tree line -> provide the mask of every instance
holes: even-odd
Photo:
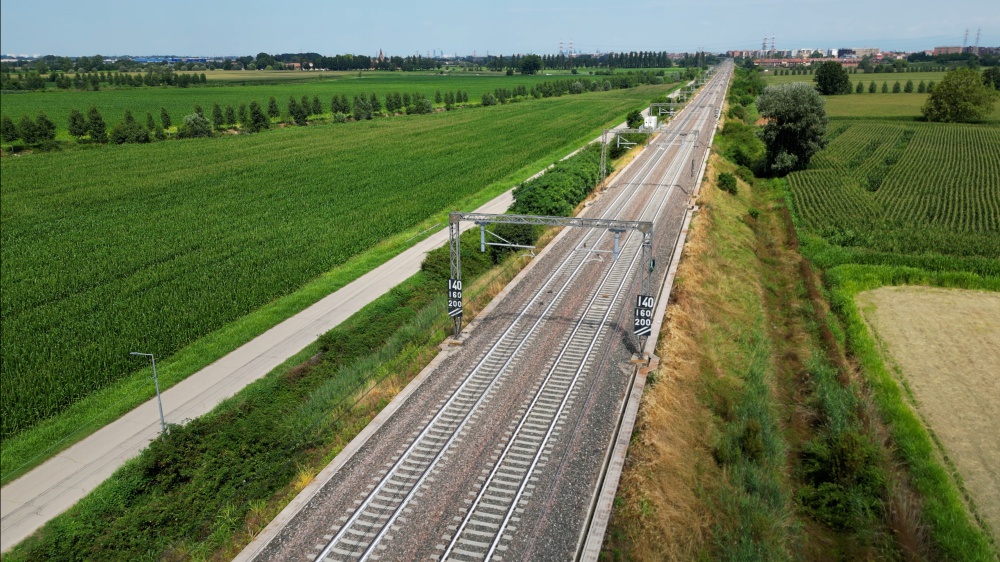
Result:
[[[368,120],[381,116],[426,114],[434,111],[436,105],[448,111],[470,102],[469,92],[463,90],[443,91],[437,90],[432,99],[422,93],[391,92],[381,96],[375,93],[359,93],[350,98],[345,94],[335,95],[326,103],[317,96],[289,97],[283,109],[272,95],[264,105],[254,101],[233,106],[213,103],[208,114],[199,104],[173,128],[174,123],[166,108],[161,108],[158,120],[150,112],[140,121],[129,110],[110,129],[97,107],[92,106],[84,113],[78,109],[70,110],[66,131],[80,143],[146,143],[171,137],[182,138],[210,137],[223,132],[254,133],[270,128],[274,123],[303,126],[326,116],[334,123]],[[664,71],[650,72],[639,71],[592,78],[581,77],[540,82],[529,87],[521,85],[511,88],[498,88],[481,96],[480,105],[487,106],[519,101],[635,87],[642,84],[664,84]],[[7,115],[2,116],[2,140],[7,143],[21,141],[28,146],[41,146],[55,139],[56,125],[42,112],[34,118],[23,116],[16,122]]]
[[[926,93],[931,94],[922,109],[923,117],[930,121],[944,121],[971,122],[983,120],[991,112],[995,100],[1000,98],[1000,67],[989,67],[981,74],[973,68],[959,68],[946,73],[939,89],[932,80],[926,84],[923,80],[915,87],[913,80],[907,80],[904,86],[898,79],[891,88],[892,93]],[[817,91],[822,95],[860,94],[865,91],[864,82],[859,80],[853,87],[846,71],[836,61],[826,61],[817,68],[814,79]],[[867,93],[875,93],[880,90],[872,79],[867,88]],[[890,89],[887,81],[883,81],[880,89],[881,93],[889,93]]]
[[[169,67],[149,69],[144,73],[102,72],[78,72],[72,75],[54,71],[45,78],[37,72],[32,71],[25,73],[5,73],[0,76],[0,89],[7,91],[44,90],[47,83],[53,83],[56,88],[64,90],[97,91],[104,87],[159,87],[166,86],[187,87],[207,84],[207,77],[205,73],[198,74],[176,73]]]

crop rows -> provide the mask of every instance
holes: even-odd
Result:
[[[110,89],[93,92],[55,91],[5,94],[2,99],[2,113],[17,122],[23,114],[33,118],[42,111],[64,132],[69,114],[72,109],[84,111],[94,105],[109,123],[115,123],[128,109],[141,121],[148,112],[158,119],[162,108],[166,109],[173,123],[180,123],[184,116],[193,113],[195,104],[207,111],[216,103],[223,107],[229,105],[234,107],[256,101],[266,108],[270,97],[277,99],[284,110],[287,99],[318,96],[325,108],[329,108],[331,97],[343,95],[350,99],[359,94],[377,94],[382,101],[388,93],[419,93],[433,101],[436,92],[460,90],[467,92],[472,100],[478,102],[482,94],[500,88],[513,89],[520,85],[530,89],[533,85],[548,81],[570,79],[571,75],[547,76],[459,76],[413,75],[401,73],[383,73],[361,78],[341,74],[331,79],[302,82],[241,85],[237,83],[195,88],[142,88]],[[599,76],[581,75],[580,78],[603,79]]]
[[[265,134],[103,148],[99,157],[87,150],[6,158],[2,162],[2,377],[2,431],[5,438],[62,409],[74,401],[144,366],[128,359],[129,350],[148,350],[162,357],[281,296],[393,234],[398,233],[550,153],[577,143],[656,94],[651,87],[417,117],[290,129]]]
[[[805,227],[839,245],[864,247],[880,251],[915,253],[931,252],[961,256],[1000,257],[1000,150],[1000,127],[938,124],[841,121],[833,120],[829,130],[838,132],[826,150],[817,155],[809,169],[789,176],[795,208]]]

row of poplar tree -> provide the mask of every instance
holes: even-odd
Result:
[[[85,114],[77,109],[70,110],[67,131],[81,142],[145,143],[166,138],[173,122],[166,108],[161,108],[159,122],[148,112],[144,123],[140,123],[128,109],[120,122],[109,128],[99,110],[92,106]],[[236,107],[214,103],[208,117],[201,106],[196,105],[194,113],[184,117],[177,127],[177,137],[184,138],[212,136],[214,131],[238,128],[240,132],[254,133],[270,127],[272,120],[282,118],[282,113],[276,99],[271,96],[265,109],[256,101]],[[355,95],[351,101],[345,95],[333,96],[330,106],[335,121],[344,122],[349,116],[357,120],[368,120],[385,111],[391,114],[402,112],[409,114],[431,113],[434,105],[423,93],[393,93],[386,95],[384,103],[375,93]],[[16,123],[8,116],[0,117],[0,136],[4,142],[12,143],[20,140],[28,145],[36,145],[55,139],[56,126],[44,113],[39,113],[35,119],[25,115]],[[310,117],[324,113],[324,108],[318,96],[303,96],[300,101],[289,97],[284,122],[305,125]],[[468,93],[461,90],[435,93],[435,103],[444,103],[446,109],[469,101]]]

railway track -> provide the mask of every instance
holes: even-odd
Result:
[[[345,561],[409,557],[417,547],[421,557],[465,561],[498,559],[510,552],[526,507],[540,483],[539,475],[549,464],[567,423],[565,415],[577,403],[594,399],[594,380],[610,361],[610,340],[616,338],[630,298],[636,291],[636,273],[642,237],[630,232],[622,243],[620,258],[609,263],[593,257],[611,242],[608,231],[566,234],[569,251],[527,296],[505,328],[494,335],[488,345],[468,361],[463,373],[417,422],[418,429],[410,431],[366,483],[342,513],[312,527],[322,529],[322,542],[313,539],[311,552],[298,545],[298,560]],[[687,163],[696,151],[697,143],[686,137],[692,128],[704,131],[711,108],[691,103],[647,149],[653,155],[624,171],[600,216],[657,221],[681,187]],[[508,420],[487,455],[491,465],[464,479],[474,482],[462,497],[453,497],[444,530],[422,545],[402,547],[396,555],[393,540],[410,532],[424,508],[422,498],[453,478],[453,471],[467,471],[459,452],[481,433],[485,418],[496,419],[491,412],[513,403],[505,393],[523,383],[527,371],[536,373],[520,392],[513,420]],[[608,267],[593,267],[595,261]]]

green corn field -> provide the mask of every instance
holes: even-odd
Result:
[[[127,352],[141,349],[165,358],[201,337],[282,296],[390,236],[404,231],[554,152],[571,150],[666,88],[651,86],[429,115],[284,129],[259,134],[116,146],[2,158],[2,363],[0,411],[4,439],[62,410],[75,401],[147,365],[130,359]]]
[[[805,228],[837,245],[863,248],[881,252],[916,254],[939,254],[964,257],[1000,258],[1000,128],[995,125],[975,125],[908,122],[835,120],[829,126],[830,145],[815,157],[809,169],[791,174],[789,180],[796,213]]]

